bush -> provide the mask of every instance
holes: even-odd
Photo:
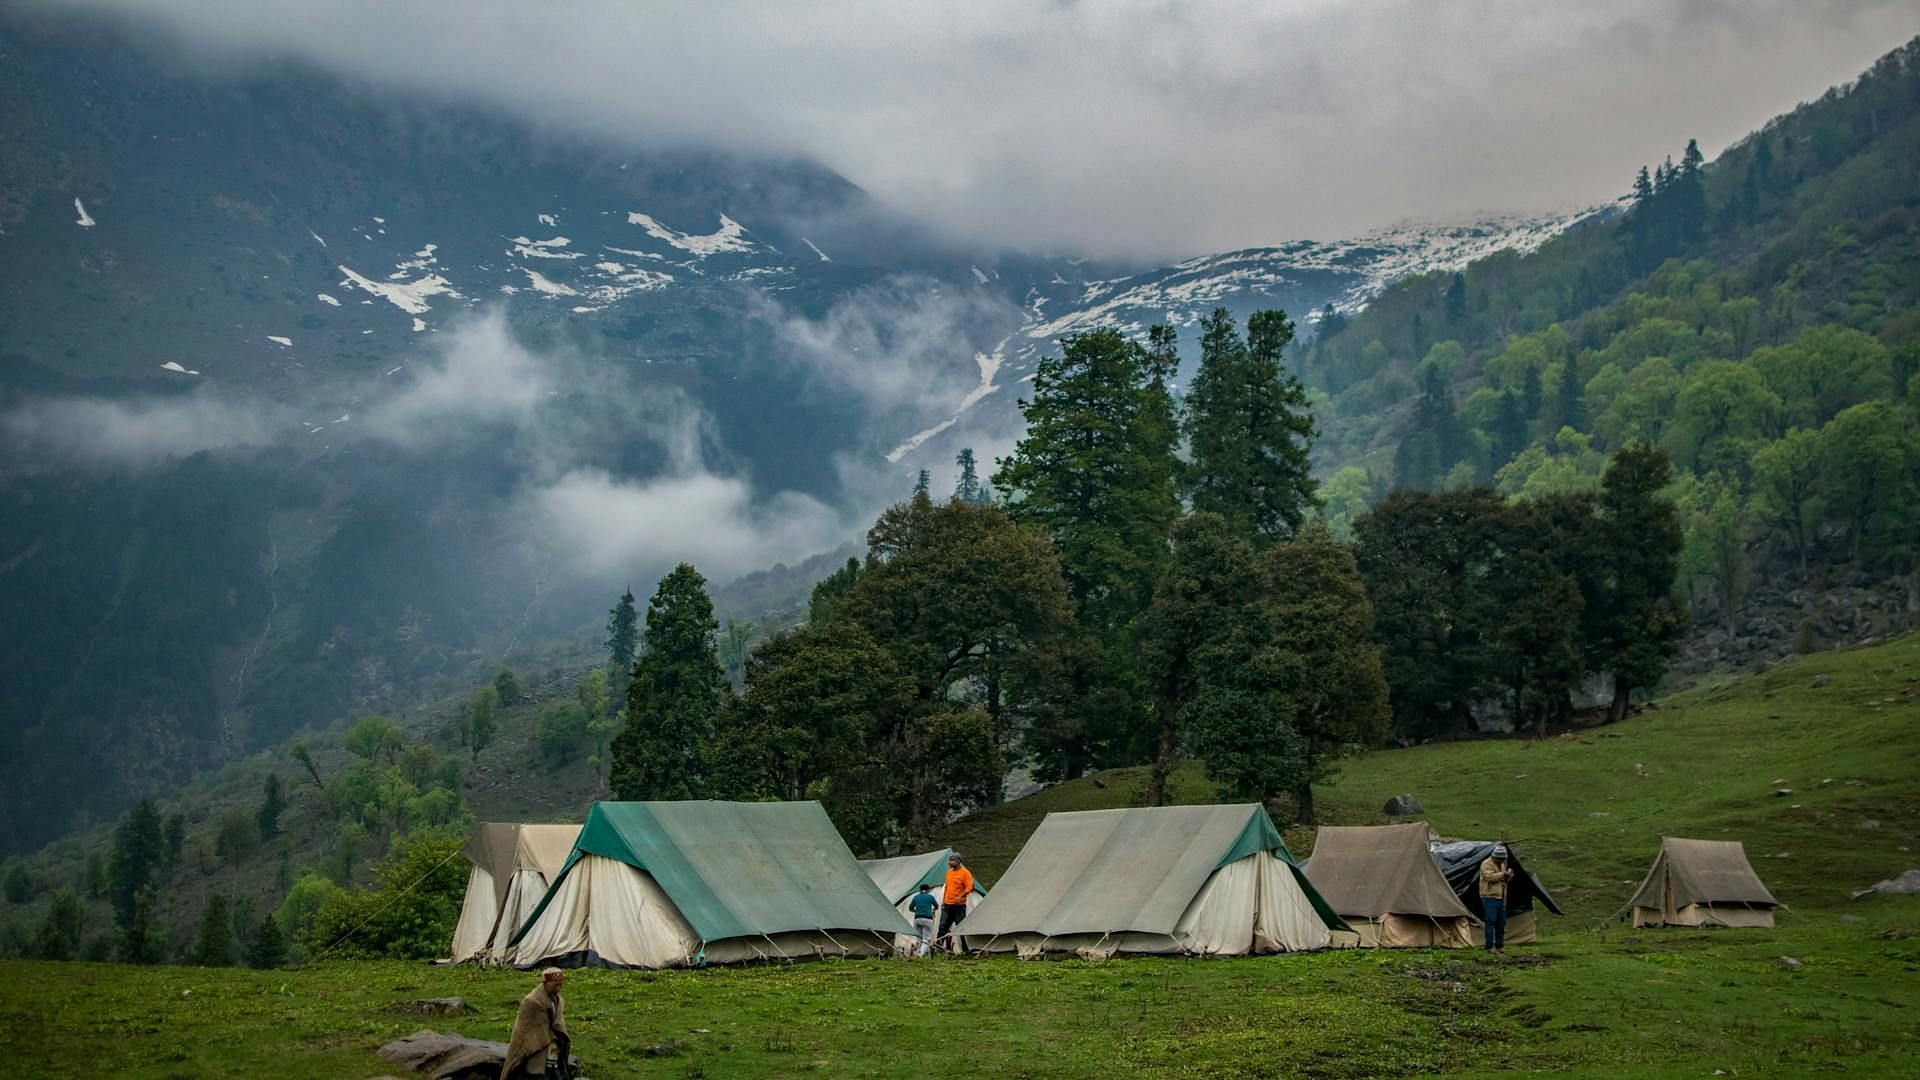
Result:
[[[69,889],[62,889],[54,895],[49,909],[39,928],[36,938],[34,952],[37,957],[44,960],[65,961],[77,957],[80,953],[82,935],[84,931],[85,911],[78,897]]]
[[[458,917],[468,876],[466,863],[457,857],[464,837],[435,833],[423,833],[397,841],[386,859],[373,868],[377,886],[371,890],[339,889],[327,895],[300,941],[312,958],[326,952],[347,956],[423,959],[444,955]]]
[[[227,811],[220,820],[215,838],[215,854],[230,863],[239,863],[251,855],[258,849],[261,840],[259,816],[242,809],[237,808]]]
[[[23,861],[15,860],[9,867],[4,877],[4,895],[9,902],[15,904],[24,904],[31,899],[34,889],[34,884],[30,873]]]
[[[548,706],[542,713],[538,730],[538,740],[542,755],[550,767],[557,768],[564,765],[577,751],[579,745],[587,733],[587,714],[576,702],[562,701]]]

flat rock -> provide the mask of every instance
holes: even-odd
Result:
[[[1782,955],[1776,958],[1778,964],[1787,970],[1796,972],[1802,970],[1803,964],[1799,959],[1789,956]]]
[[[1855,892],[1851,894],[1854,899],[1875,893],[1894,894],[1920,894],[1920,869],[1909,869],[1895,878],[1883,880],[1870,887]]]
[[[503,1065],[508,1047],[507,1043],[475,1039],[423,1029],[381,1047],[377,1053],[383,1059],[437,1080],[496,1080]],[[572,1060],[577,1071],[577,1054]]]

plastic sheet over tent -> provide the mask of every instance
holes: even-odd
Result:
[[[1126,809],[1049,814],[993,889],[961,926],[968,948],[1034,955],[1048,951],[1069,951],[1096,958],[1122,953],[1239,955],[1327,948],[1333,930],[1346,928],[1301,875],[1263,808],[1249,804]]]
[[[1508,843],[1508,861],[1516,876],[1508,883],[1506,944],[1530,944],[1538,941],[1537,903],[1556,915],[1563,914],[1538,877],[1523,865],[1518,847]],[[1467,840],[1437,841],[1430,842],[1430,848],[1444,876],[1468,911],[1480,912],[1479,867],[1492,854],[1497,842]]]
[[[470,863],[469,881],[449,955],[454,963],[497,959],[563,868],[580,828],[577,824],[545,824],[485,823],[478,825],[460,852]]]
[[[1350,924],[1355,936],[1340,939],[1337,944],[1367,947],[1473,947],[1473,929],[1480,921],[1462,905],[1428,848],[1429,828],[1423,822],[1369,827],[1320,827],[1312,857],[1306,865],[1306,875],[1337,913]]]
[[[862,860],[860,864],[884,895],[907,920],[912,921],[908,903],[923,883],[930,885],[937,896],[943,895],[948,857],[953,851],[950,847],[935,851],[883,859]],[[967,908],[970,913],[987,894],[977,881],[968,899]],[[904,951],[918,940],[912,935],[903,935],[895,940],[896,949]]]
[[[559,876],[509,949],[508,960],[518,966],[600,966],[657,968],[768,959],[879,955],[891,951],[893,938],[912,929],[874,885],[816,802],[748,803],[689,801],[595,804]]]
[[[1739,841],[1716,841],[1663,837],[1661,850],[1632,901],[1635,927],[1680,926],[1709,926],[1767,928],[1774,926],[1775,898],[1757,876]]]

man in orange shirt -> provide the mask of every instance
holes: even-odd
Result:
[[[974,880],[958,852],[949,854],[938,934],[938,945],[943,949],[960,952],[966,951],[952,932],[962,922],[966,914],[968,901],[974,889]]]

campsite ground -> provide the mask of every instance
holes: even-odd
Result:
[[[569,986],[569,1015],[590,1076],[922,1075],[946,1061],[973,1075],[1158,1074],[1346,1077],[1553,1071],[1581,1075],[1908,1074],[1920,1047],[1920,916],[1920,896],[1847,896],[1920,862],[1920,636],[1872,648],[1817,656],[1759,675],[1697,688],[1618,725],[1551,739],[1469,741],[1374,754],[1350,764],[1321,800],[1329,821],[1367,824],[1390,794],[1416,793],[1443,834],[1512,837],[1569,913],[1542,921],[1542,942],[1497,962],[1477,952],[1375,951],[1229,960],[1137,959],[1027,963],[1011,959],[841,962],[698,972],[578,972]],[[338,962],[283,972],[0,963],[0,1025],[31,1038],[34,1069],[55,1076],[374,1076],[386,1070],[371,1050],[423,1025],[501,1040],[527,974],[380,962]],[[1665,833],[1744,840],[1757,870],[1786,905],[1775,931],[1636,931],[1613,922]],[[1131,805],[1143,777],[1126,769],[1061,786],[957,824],[949,838],[991,882],[1047,810]],[[423,1020],[390,1011],[395,1002],[460,994],[479,1009],[464,1020]],[[1184,769],[1174,789],[1183,802],[1207,798],[1205,777]],[[1290,845],[1309,853],[1310,830],[1290,831]]]

